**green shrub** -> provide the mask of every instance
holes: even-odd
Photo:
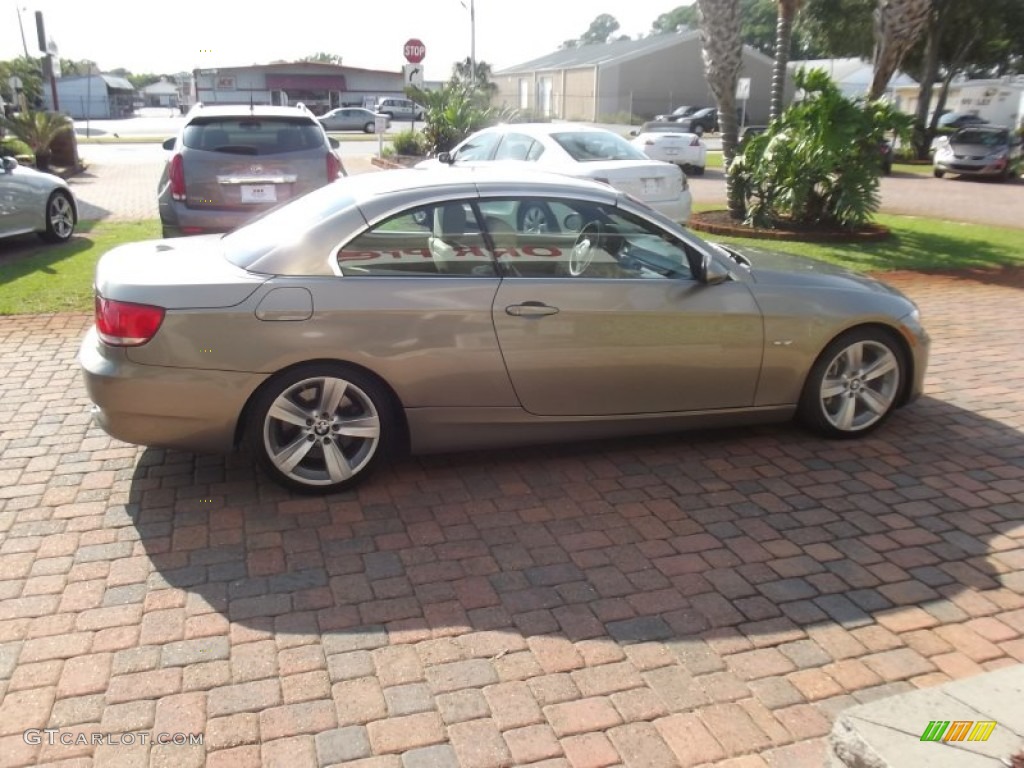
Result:
[[[731,189],[746,214],[746,223],[761,227],[774,227],[784,223],[790,225],[856,228],[866,223],[879,208],[880,147],[890,130],[906,141],[912,118],[898,112],[886,102],[855,100],[845,98],[825,72],[815,70],[795,75],[796,87],[805,90],[806,99],[790,106],[764,133],[752,138],[730,167]]]
[[[392,137],[392,146],[395,154],[404,155],[421,155],[425,154],[424,142],[420,132],[409,129],[398,132]]]
[[[422,132],[423,149],[434,155],[451,150],[460,142],[474,132],[499,122],[509,122],[515,119],[516,111],[505,108],[497,109],[489,106],[487,95],[454,78],[437,90],[425,90],[413,87],[407,89],[408,96],[424,107],[425,126]]]

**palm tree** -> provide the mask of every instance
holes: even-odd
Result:
[[[738,76],[742,63],[741,15],[740,0],[697,0],[705,74],[709,86],[717,101],[719,121],[722,129],[722,140],[730,213],[735,218],[744,218],[744,207],[739,195],[734,195],[733,182],[728,170],[736,151],[738,136],[738,126],[735,95]]]
[[[932,0],[879,0],[874,12],[874,75],[868,98],[877,99],[884,95],[889,82],[905,55],[915,44],[928,23],[932,7]]]
[[[792,38],[792,32],[795,18],[803,0],[778,0],[778,15],[777,19],[773,74],[771,92],[769,120],[774,120],[782,113],[788,64]]]
[[[10,117],[0,117],[0,125],[16,138],[28,145],[35,155],[36,167],[40,170],[49,170],[50,145],[61,134],[72,129],[73,123],[67,116],[58,113],[44,112],[22,112]]]

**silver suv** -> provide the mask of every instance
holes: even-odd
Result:
[[[158,203],[164,237],[228,231],[244,223],[260,212],[330,183],[347,174],[337,153],[338,141],[329,138],[313,114],[302,105],[290,107],[234,105],[197,105],[188,114],[185,125],[178,136],[164,142],[163,147],[171,152],[158,185]]]
[[[422,120],[423,116],[423,107],[416,103],[408,99],[393,97],[379,99],[373,111],[387,115],[391,120]]]

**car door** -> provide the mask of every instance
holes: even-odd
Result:
[[[0,170],[0,236],[7,236],[31,231],[36,228],[44,217],[45,198],[44,193],[34,183],[31,174],[22,170],[18,167],[14,167],[9,170]]]
[[[763,318],[746,284],[730,281],[710,286],[695,278],[690,264],[701,256],[695,247],[644,218],[612,206],[565,200],[485,200],[480,205],[487,226],[511,207],[544,204],[559,223],[557,230],[516,234],[513,242],[506,236],[496,254],[505,275],[494,300],[493,317],[498,341],[513,387],[525,411],[542,416],[602,416],[726,409],[753,405],[763,352]]]

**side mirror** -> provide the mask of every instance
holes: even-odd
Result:
[[[337,139],[332,137],[328,137],[329,145],[332,149],[340,149],[340,143]]]
[[[730,279],[731,275],[730,271],[716,260],[710,256],[705,254],[703,257],[701,267],[703,282],[707,285],[717,285]]]
[[[2,168],[5,173],[10,173],[14,171],[19,165],[17,161],[14,157],[4,156],[2,159]]]
[[[172,137],[164,141],[162,144],[163,149],[169,151],[173,151],[176,143],[176,138]]]
[[[454,157],[451,153],[447,152],[442,152],[438,154],[437,158],[439,162],[450,165],[454,163]]]

